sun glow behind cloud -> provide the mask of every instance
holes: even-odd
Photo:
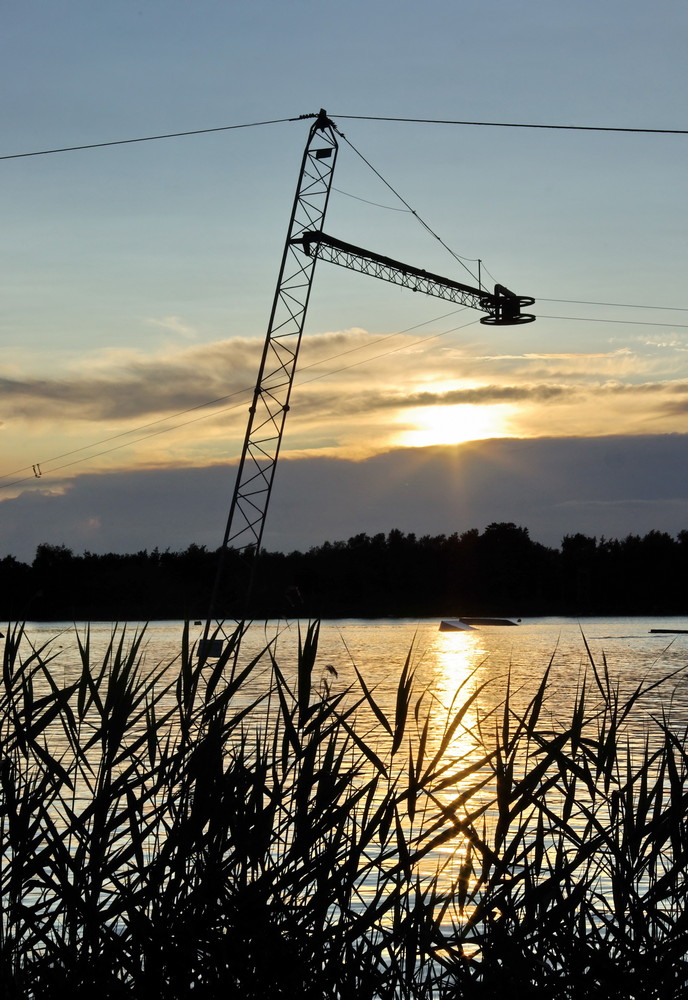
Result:
[[[405,428],[392,440],[396,446],[409,447],[422,447],[436,445],[459,444],[470,441],[498,437],[510,437],[510,418],[513,412],[513,406],[505,404],[487,406],[467,404],[444,406],[420,407],[404,412],[402,419]]]
[[[290,457],[361,459],[397,447],[423,447],[504,438],[684,432],[688,401],[688,354],[670,346],[608,352],[487,354],[483,343],[438,344],[435,336],[420,344],[415,333],[374,337],[361,327],[310,335],[304,343],[281,454]],[[205,343],[158,343],[132,347],[100,348],[68,360],[55,359],[47,372],[43,354],[22,356],[22,366],[0,363],[4,407],[0,427],[4,459],[0,477],[5,494],[16,479],[21,487],[44,488],[34,480],[33,464],[40,464],[41,476],[72,477],[80,473],[199,466],[238,459],[262,343],[259,338],[236,337]],[[183,318],[167,317],[168,325],[184,325]]]

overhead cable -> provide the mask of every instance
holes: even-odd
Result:
[[[594,301],[588,300],[578,300],[547,298],[538,296],[537,302],[545,302],[575,304],[592,305],[610,307],[641,309],[659,310],[688,312],[688,307],[681,307],[650,305]]]
[[[463,257],[454,252],[442,239],[422,218],[393,186],[353,144],[349,139],[337,130],[338,134],[356,154],[373,172],[417,220],[426,231],[443,246],[456,261],[461,264],[476,282],[480,284],[480,280],[464,262],[469,261],[473,263],[480,262],[476,259]]]
[[[331,189],[338,193],[357,201],[390,211],[409,213],[412,211],[407,208],[400,208],[393,206],[380,204],[380,203],[372,201],[342,190],[333,185]]]
[[[656,327],[669,327],[674,329],[681,328],[688,328],[688,324],[682,323],[651,322],[638,320],[616,319],[568,316],[555,316],[538,313],[538,318],[543,319],[549,319],[566,321],[587,322],[629,325],[636,325]]]
[[[554,124],[456,120],[415,118],[384,116],[347,115],[333,113],[332,118],[345,119],[425,124],[475,126],[506,128],[583,131],[626,133],[684,135],[688,134],[688,129],[672,129],[575,125],[558,125]]]
[[[0,160],[5,160],[46,155],[67,152],[152,141],[164,139],[212,133],[260,126],[301,120],[306,118],[315,117],[312,115],[302,115],[296,117],[262,121],[217,127],[176,132],[133,138],[70,146],[20,153],[0,155]]]
[[[437,119],[384,116],[334,114],[335,118],[351,120],[383,121],[403,123],[529,129],[647,134],[688,135],[688,129],[677,129],[557,124]],[[116,140],[59,147],[33,151],[0,155],[0,160],[7,160],[144,142],[212,133],[273,124],[297,121],[317,117],[311,113],[291,117],[200,129],[189,130]]]

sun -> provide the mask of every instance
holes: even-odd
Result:
[[[470,441],[499,437],[510,436],[509,426],[512,407],[506,404],[491,405],[459,404],[454,405],[413,408],[403,413],[403,429],[395,437],[395,444],[404,447],[424,447],[434,445],[459,444]]]

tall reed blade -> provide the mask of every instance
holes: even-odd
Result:
[[[320,623],[311,623],[300,636],[295,664],[271,642],[250,645],[245,630],[230,639],[217,662],[196,659],[185,629],[176,660],[150,666],[142,634],[115,630],[99,657],[89,632],[75,637],[68,681],[60,681],[50,647],[31,648],[19,627],[7,630],[0,687],[0,968],[3,996],[35,1000],[72,993],[75,997],[300,997],[304,1000],[456,1000],[460,998],[541,997],[556,1000],[683,998],[688,980],[688,756],[685,727],[666,713],[650,719],[645,740],[632,742],[628,723],[655,680],[623,697],[606,660],[599,666],[592,657],[565,714],[550,709],[551,660],[531,698],[518,700],[515,683],[492,698],[492,680],[461,688],[441,707],[434,692],[415,693],[411,650],[399,670],[396,690],[371,689],[356,666],[357,688],[314,692]]]
[[[305,637],[302,637],[301,628],[299,624],[298,638],[297,691],[299,713],[299,726],[305,725],[309,715],[312,678],[317,652],[320,625],[319,621],[311,621],[307,627]]]

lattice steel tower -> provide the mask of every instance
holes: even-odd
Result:
[[[217,608],[221,582],[231,553],[235,595],[243,612],[237,619],[246,618],[276,468],[316,264],[318,258],[418,291],[485,311],[483,324],[512,325],[530,322],[536,317],[520,310],[534,302],[532,297],[517,296],[500,284],[491,292],[436,275],[325,235],[323,229],[338,149],[336,126],[322,109],[311,127],[302,162],[282,260],[227,521],[206,628],[206,637]]]

